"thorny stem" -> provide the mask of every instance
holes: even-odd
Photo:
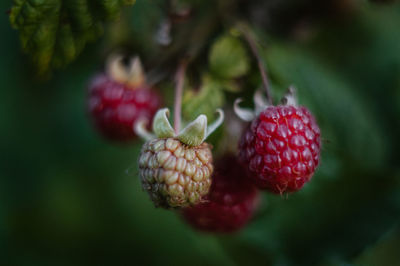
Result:
[[[188,62],[188,60],[187,59],[183,59],[180,63],[177,70],[175,78],[176,86],[175,84],[175,89],[174,110],[174,130],[176,134],[179,134],[179,132],[181,124],[181,112],[182,98],[184,83],[185,74]]]
[[[259,51],[257,45],[256,41],[246,25],[239,25],[238,28],[249,45],[250,48],[253,54],[257,61],[258,66],[262,79],[263,86],[265,90],[267,99],[270,104],[273,105],[272,100],[270,87],[267,72],[265,65],[264,65]]]

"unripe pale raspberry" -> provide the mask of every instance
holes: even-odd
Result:
[[[210,192],[205,198],[205,202],[199,204],[193,207],[183,209],[182,213],[185,220],[187,222],[196,229],[209,232],[221,232],[228,233],[236,231],[244,227],[250,220],[254,212],[258,205],[259,199],[258,191],[252,183],[247,180],[245,170],[238,162],[235,156],[227,155],[217,161],[212,179],[213,181]]]
[[[156,206],[165,208],[190,206],[201,202],[203,196],[208,193],[211,183],[210,177],[213,170],[212,161],[212,155],[209,145],[205,143],[195,147],[191,147],[182,143],[178,140],[173,138],[156,139],[146,142],[143,146],[139,159],[139,169],[142,186],[149,194]]]
[[[153,126],[153,131],[155,136],[147,132],[143,126],[143,123],[138,123],[135,127],[136,132],[148,141],[143,146],[139,158],[139,170],[142,186],[149,194],[156,207],[171,208],[176,208],[192,206],[201,202],[203,198],[208,192],[211,185],[211,176],[213,171],[211,147],[204,140],[223,122],[223,112],[219,110],[220,117],[215,121],[211,125],[207,126],[207,117],[201,114],[199,117],[177,133],[172,128],[168,120],[169,110],[165,108],[158,111],[154,117]]]

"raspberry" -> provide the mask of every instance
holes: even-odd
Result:
[[[136,132],[148,141],[143,146],[139,158],[139,170],[142,186],[149,194],[156,207],[171,208],[175,208],[191,206],[202,202],[203,198],[208,192],[211,185],[211,176],[213,171],[211,146],[204,141],[223,121],[223,112],[219,110],[219,118],[207,127],[207,117],[201,114],[197,119],[190,123],[183,129],[174,131],[168,119],[169,110],[165,108],[159,110],[154,117],[153,126],[153,130],[155,136],[146,131],[141,122],[137,123],[135,127]]]
[[[259,188],[269,190],[275,193],[292,192],[297,191],[302,188],[305,183],[310,180],[319,162],[320,146],[320,130],[313,116],[305,107],[287,106],[270,106],[260,113],[243,134],[239,144],[239,159],[244,165],[248,166],[249,176]]]
[[[89,87],[88,106],[89,112],[96,127],[102,135],[111,140],[122,141],[126,141],[134,139],[137,136],[133,130],[133,125],[140,119],[145,119],[150,123],[161,102],[160,96],[154,91],[146,87],[143,81],[134,83],[130,82],[128,76],[124,77],[121,73],[116,74],[115,70],[108,73],[103,73],[96,75]],[[124,71],[119,69],[120,72]]]
[[[232,156],[226,156],[217,162],[213,176],[213,183],[210,192],[205,199],[207,201],[192,207],[183,209],[182,216],[193,227],[200,230],[210,232],[222,232],[227,233],[236,231],[244,227],[249,221],[258,204],[258,192],[254,185],[248,182],[245,177],[246,173],[243,167],[237,161],[236,157]]]
[[[165,208],[174,207],[180,207],[192,205],[199,203],[208,192],[211,184],[210,176],[213,170],[211,151],[207,142],[193,148],[184,144],[178,140],[173,138],[165,139],[154,139],[145,143],[142,149],[139,160],[139,169],[142,186],[149,194],[156,206]]]

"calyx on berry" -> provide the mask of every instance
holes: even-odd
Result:
[[[261,91],[257,90],[253,96],[254,106],[255,104],[254,110],[247,108],[243,108],[238,105],[242,102],[241,98],[236,99],[234,103],[234,110],[237,116],[244,121],[250,122],[256,118],[263,111],[268,107],[273,105],[268,103]],[[287,93],[283,96],[281,100],[281,104],[285,106],[297,106],[296,91],[295,87],[291,86],[287,89]]]
[[[221,125],[224,119],[224,115],[222,109],[216,109],[219,116],[214,122],[207,126],[207,116],[202,114],[198,116],[195,120],[191,122],[184,128],[177,133],[175,132],[168,119],[170,113],[168,108],[163,108],[158,111],[155,116],[153,122],[153,130],[154,134],[149,133],[144,126],[146,121],[143,120],[136,124],[135,129],[136,133],[144,139],[149,140],[156,138],[174,138],[187,145],[191,147],[195,147],[201,145],[206,139],[210,135]]]
[[[125,58],[120,54],[112,54],[108,59],[106,63],[106,71],[111,78],[115,81],[126,85],[132,88],[137,88],[145,84],[146,78],[140,59],[137,55],[129,59],[129,62],[126,63],[124,62]]]

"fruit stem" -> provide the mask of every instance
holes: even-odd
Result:
[[[184,83],[186,68],[188,63],[188,59],[183,59],[180,63],[177,70],[175,78],[176,85],[175,88],[174,111],[174,128],[175,134],[179,134],[180,129],[181,125],[181,114],[182,98]]]
[[[252,33],[249,28],[248,25],[242,23],[238,25],[239,32],[240,31],[241,32],[244,38],[248,44],[253,55],[257,61],[258,66],[262,79],[263,86],[265,90],[266,94],[267,101],[272,105],[273,104],[271,94],[270,86],[266,68],[262,60],[259,50],[257,46],[257,43],[252,34]]]

